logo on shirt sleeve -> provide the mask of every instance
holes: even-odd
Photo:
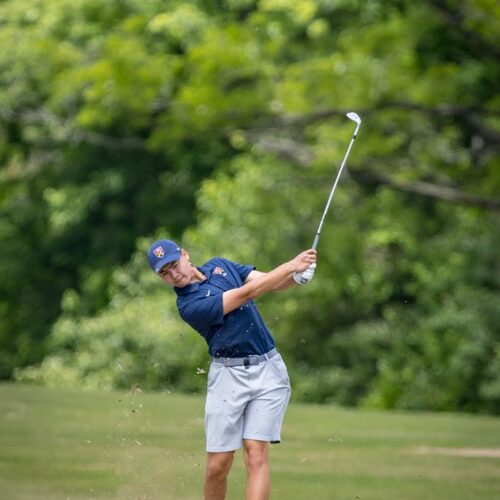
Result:
[[[214,274],[222,275],[223,276],[227,276],[227,272],[222,268],[218,266],[214,268],[213,273]]]

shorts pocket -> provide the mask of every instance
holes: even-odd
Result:
[[[278,378],[279,376],[278,380],[285,385],[290,386],[290,382],[287,369],[285,364],[280,354],[276,354],[278,355],[273,356],[269,361]]]
[[[212,363],[210,366],[207,378],[207,392],[211,392],[215,387],[221,377],[223,371],[224,365],[217,363]]]

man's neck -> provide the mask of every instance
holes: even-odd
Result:
[[[193,283],[205,281],[207,279],[205,275],[197,268],[194,266],[193,265],[195,272],[194,270],[193,278],[190,283],[191,284]]]

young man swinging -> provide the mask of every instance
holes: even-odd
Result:
[[[242,265],[217,256],[198,268],[192,264],[188,252],[169,240],[159,240],[152,244],[148,253],[148,260],[154,272],[165,282],[172,287],[177,295],[177,307],[182,318],[206,340],[212,360],[209,370],[205,411],[205,428],[207,448],[207,463],[204,487],[204,500],[223,500],[226,496],[228,475],[232,465],[235,450],[243,447],[244,460],[247,471],[247,500],[267,500],[270,494],[269,443],[279,443],[281,427],[291,392],[287,369],[275,346],[274,340],[253,300],[270,291],[284,290],[295,284],[305,284],[313,278],[316,261],[316,251],[310,248],[267,273],[256,271],[254,266]]]

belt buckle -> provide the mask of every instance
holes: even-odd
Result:
[[[244,358],[244,364],[245,368],[247,368],[251,365],[258,365],[259,363],[259,355],[250,355]]]

